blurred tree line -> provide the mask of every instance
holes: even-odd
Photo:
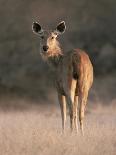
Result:
[[[52,80],[52,76],[47,66],[47,65],[43,63],[39,54],[39,38],[33,34],[31,28],[32,22],[38,20],[45,29],[54,29],[58,22],[62,20],[66,20],[67,30],[63,35],[59,37],[62,47],[65,52],[70,49],[78,47],[83,49],[87,51],[91,58],[92,62],[94,66],[95,78],[103,78],[108,75],[115,76],[116,74],[116,9],[116,0],[51,0],[25,0],[21,1],[17,0],[0,0],[0,89],[1,93],[12,92],[16,92],[20,94],[28,94],[31,96],[39,94],[40,97],[45,97],[45,93],[49,90],[51,83],[49,76]]]

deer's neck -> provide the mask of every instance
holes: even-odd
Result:
[[[57,56],[49,57],[48,62],[50,66],[54,69],[56,69],[58,67],[62,60],[63,56],[64,55],[59,55]]]
[[[50,50],[48,58],[48,62],[50,65],[51,66],[54,68],[58,67],[58,66],[61,61],[63,57],[63,53],[59,43],[60,42],[56,41],[55,46],[52,47],[48,50]]]

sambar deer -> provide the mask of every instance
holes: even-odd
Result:
[[[51,31],[47,31],[42,29],[41,25],[37,22],[33,22],[32,27],[33,32],[38,35],[39,35],[40,39],[40,53],[43,59],[47,61],[50,66],[52,66],[54,70],[56,87],[57,89],[59,102],[60,104],[62,120],[62,125],[63,133],[65,129],[66,115],[66,102],[67,104],[69,109],[70,121],[70,126],[72,132],[75,128],[75,130],[78,131],[77,118],[77,113],[78,101],[79,103],[79,117],[80,127],[83,135],[83,121],[85,110],[85,108],[87,101],[89,89],[91,88],[93,81],[93,67],[88,55],[83,51],[80,49],[75,49],[68,52],[64,52],[61,48],[59,43],[57,39],[58,34],[63,34],[66,28],[65,21],[61,21],[57,26],[55,30]]]

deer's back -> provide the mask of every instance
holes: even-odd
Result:
[[[75,49],[72,53],[72,57],[73,71],[73,77],[77,79],[78,79],[79,83],[79,85],[86,87],[89,89],[91,87],[93,80],[93,67],[89,57],[85,52],[79,49]]]
[[[67,84],[66,83],[67,80],[70,88],[71,85],[71,82],[72,78],[77,80],[78,84],[78,87],[86,89],[88,91],[92,84],[93,80],[93,68],[90,60],[88,55],[83,51],[79,49],[75,49],[75,50],[65,53],[59,64],[59,67],[58,67],[56,79],[58,84],[58,87],[62,89],[63,91],[63,85]]]

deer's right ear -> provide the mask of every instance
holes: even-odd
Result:
[[[37,34],[41,35],[43,32],[43,31],[39,23],[37,22],[33,22],[32,27],[33,32],[36,34]]]
[[[60,34],[64,33],[66,28],[65,22],[63,21],[61,22],[57,25],[56,30],[57,35]]]

